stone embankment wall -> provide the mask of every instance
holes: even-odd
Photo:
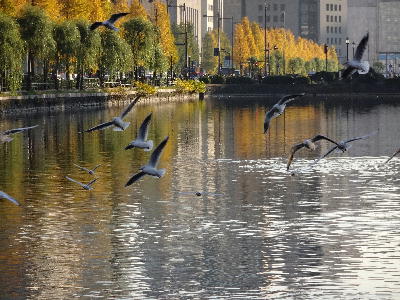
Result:
[[[43,111],[61,110],[72,109],[77,109],[85,107],[106,107],[122,105],[132,100],[137,94],[133,91],[126,91],[119,93],[70,93],[48,94],[29,95],[19,96],[0,96],[0,114],[25,113]],[[182,101],[195,100],[199,99],[199,94],[178,94],[172,89],[163,89],[165,90],[160,90],[155,94],[144,98],[137,104],[154,103],[164,103]]]

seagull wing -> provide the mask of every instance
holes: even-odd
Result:
[[[122,119],[131,111],[134,105],[138,102],[141,97],[142,96],[137,96],[125,109],[121,114],[120,117]]]
[[[88,188],[89,187],[94,183],[96,182],[98,178],[96,178],[94,179],[87,184]]]
[[[369,37],[369,33],[367,33],[362,39],[358,45],[356,50],[355,53],[354,58],[353,60],[357,61],[361,61],[363,55],[366,49],[368,43]]]
[[[38,127],[38,125],[35,125],[35,126],[19,128],[11,129],[3,132],[4,135],[9,135],[17,133],[28,130],[34,128]]]
[[[92,31],[99,27],[103,25],[103,22],[97,22],[93,23],[90,27],[90,31],[91,29]]]
[[[168,135],[157,147],[153,152],[151,155],[149,162],[149,166],[150,165],[155,168],[158,163],[162,152],[168,141],[169,137]]]
[[[85,184],[82,183],[67,176],[66,177],[67,179],[72,182],[76,183],[82,187],[85,187]]]
[[[148,140],[147,139],[148,133],[148,127],[150,120],[151,122],[152,113],[150,113],[145,119],[141,125],[139,129],[139,131],[138,138],[144,141]]]
[[[400,153],[400,148],[385,162],[386,163],[387,163],[394,157],[398,154]]]
[[[355,137],[348,140],[344,142],[345,144],[355,141],[363,139],[366,139],[373,135],[374,135],[378,132],[376,131],[373,132],[373,133],[366,135],[358,137]]]
[[[325,136],[321,135],[317,135],[310,140],[314,143],[318,141],[323,139],[328,141],[336,145],[338,145],[338,143],[331,139]]]
[[[0,198],[2,198],[6,199],[10,201],[16,205],[18,206],[20,205],[18,201],[9,195],[4,192],[0,191]]]
[[[327,152],[316,160],[313,164],[315,164],[322,159],[326,157],[338,148],[338,146],[335,146],[332,148]]]
[[[83,170],[89,173],[90,171],[90,170],[84,167],[82,167],[76,164],[72,164],[75,166],[82,170]]]
[[[111,24],[115,23],[118,19],[129,14],[130,13],[116,13],[118,14],[114,14],[109,18],[108,22],[112,23]]]
[[[101,166],[101,164],[99,164],[95,166],[92,170],[94,172],[97,168]]]
[[[132,176],[128,181],[125,186],[126,187],[132,184],[141,178],[146,175],[145,173],[141,171],[141,172],[138,173]]]
[[[110,122],[103,123],[89,129],[82,132],[89,132],[97,130],[101,130],[111,126],[114,124],[111,120]]]
[[[296,98],[301,97],[305,95],[305,93],[300,93],[302,94],[296,94],[286,95],[281,98],[278,102],[277,104],[279,105],[286,104],[291,101],[295,99]]]
[[[305,144],[304,143],[300,143],[295,145],[291,148],[291,152],[288,160],[287,167],[287,169],[288,171],[291,164],[295,153],[299,150],[305,146]]]
[[[268,130],[270,122],[274,116],[275,113],[279,113],[279,111],[278,109],[275,105],[266,113],[264,121],[264,135]]]

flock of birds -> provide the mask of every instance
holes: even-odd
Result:
[[[338,142],[330,138],[320,134],[295,145],[291,149],[287,165],[288,172],[296,152],[303,148],[308,149],[312,151],[316,149],[316,142],[325,140],[335,145],[330,150],[312,163],[312,165],[324,158],[336,150],[344,152],[349,148],[349,143],[360,140],[369,138],[374,133],[367,135],[353,138]],[[144,176],[148,175],[160,178],[165,174],[166,170],[157,168],[162,152],[168,141],[169,137],[167,135],[153,151],[147,164],[141,167],[137,173],[130,177],[125,186],[129,186]],[[346,79],[356,72],[364,74],[369,71],[369,63],[361,60],[367,45],[369,36],[366,34],[358,45],[353,61],[346,63],[346,69],[343,73],[342,78]],[[137,96],[122,112],[120,115],[107,122],[95,126],[80,133],[91,132],[112,127],[114,131],[125,131],[131,123],[122,121],[128,114],[139,100],[142,96]],[[144,120],[139,129],[136,139],[129,143],[124,150],[139,148],[145,151],[151,151],[153,147],[153,141],[148,139],[149,124],[152,117],[152,112]],[[277,117],[283,113],[287,104],[297,98],[304,96],[305,93],[283,96],[266,114],[264,122],[264,133],[267,133],[271,120]],[[10,142],[13,140],[12,135],[36,128],[38,125],[12,129],[0,133],[0,143]],[[91,25],[89,29],[94,30],[100,26],[104,26],[112,30],[119,30],[113,25],[116,20],[128,14],[128,13],[113,14],[110,19],[103,22],[96,22]],[[93,190],[92,186],[96,182],[98,178],[94,178],[86,184],[78,181],[66,175],[66,179],[81,186],[84,190]],[[0,197],[10,201],[16,205],[20,205],[18,201],[11,196],[0,190]],[[77,167],[86,172],[90,175],[95,176],[95,171],[102,165],[97,165],[92,170],[75,164],[73,164]],[[395,156],[400,153],[400,148],[385,162],[387,163]],[[197,197],[201,195],[201,192],[196,192]],[[291,173],[295,176],[295,171]]]

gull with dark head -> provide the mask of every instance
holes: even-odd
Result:
[[[392,154],[392,156],[384,163],[387,163],[394,157],[398,154],[400,153],[400,147],[396,152]]]
[[[95,174],[95,170],[102,165],[100,164],[96,165],[93,169],[89,169],[78,165],[76,164],[73,165],[75,166],[91,175],[94,175]]]
[[[38,125],[33,126],[20,128],[17,128],[4,131],[5,132],[0,132],[0,142],[4,143],[5,142],[9,142],[13,140],[13,138],[9,135],[11,135],[22,132],[28,130],[38,127]]]
[[[82,131],[85,132],[89,132],[97,130],[102,130],[111,126],[112,126],[116,127],[112,130],[117,131],[124,131],[130,124],[130,122],[124,122],[123,119],[132,109],[134,105],[138,102],[141,97],[142,96],[137,96],[126,108],[121,114],[120,116],[114,117],[111,121],[104,123],[98,125],[87,130]]]
[[[322,140],[326,140],[338,146],[339,146],[339,144],[333,140],[325,136],[321,135],[317,135],[313,137],[314,138],[304,140],[303,142],[295,145],[291,148],[291,152],[288,161],[287,165],[287,169],[288,171],[292,161],[295,153],[299,150],[303,148],[306,148],[312,151],[314,151],[316,148],[315,142]]]
[[[90,30],[94,30],[99,27],[101,26],[105,26],[105,27],[114,31],[119,31],[119,29],[118,28],[114,26],[114,23],[120,18],[129,14],[130,13],[116,13],[118,14],[113,14],[108,20],[101,22],[97,22],[93,23],[90,27]]]
[[[367,47],[369,37],[369,33],[367,33],[362,39],[358,45],[356,51],[354,55],[353,60],[350,61],[345,63],[344,65],[346,68],[343,72],[342,76],[343,80],[348,78],[356,72],[360,74],[365,74],[369,72],[370,66],[368,61],[362,61],[362,58],[365,51]]]
[[[12,197],[6,193],[2,191],[0,191],[0,199],[2,198],[8,200],[18,206],[20,205],[19,202]]]
[[[301,97],[305,95],[305,93],[300,93],[302,94],[295,94],[283,96],[279,101],[279,102],[274,105],[266,114],[264,122],[264,134],[266,133],[269,127],[270,122],[272,119],[277,117],[283,113],[285,109],[287,104],[293,100],[299,97]]]
[[[151,155],[149,162],[144,166],[139,169],[142,171],[132,176],[128,181],[125,186],[126,187],[132,184],[141,178],[146,175],[148,175],[160,178],[165,174],[166,170],[164,169],[157,169],[157,166],[159,162],[162,152],[168,141],[169,137],[167,136],[155,149]]]
[[[72,182],[76,183],[82,187],[83,189],[87,190],[91,190],[94,188],[90,187],[97,181],[97,178],[93,179],[93,180],[86,184],[82,183],[67,176],[66,175],[66,179],[67,179]]]
[[[148,136],[149,124],[151,120],[152,114],[151,112],[145,119],[141,125],[139,129],[139,132],[137,138],[128,145],[125,149],[126,150],[136,147],[139,148],[144,149],[144,151],[151,151],[153,147],[153,141],[151,140],[147,140]]]

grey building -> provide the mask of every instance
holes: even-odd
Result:
[[[228,17],[233,16],[237,22],[243,17],[247,16],[251,22],[257,22],[262,26],[266,25],[268,28],[283,27],[291,30],[295,36],[311,39],[319,43],[335,47],[339,56],[341,61],[345,60],[344,56],[346,47],[345,43],[347,32],[347,0],[254,0],[250,1],[242,0],[224,0],[224,17]],[[229,25],[224,27],[224,30],[230,35],[231,30]]]
[[[358,42],[367,31],[370,35],[368,47],[364,59],[370,60],[370,64],[376,61],[382,61],[386,67],[386,71],[391,74],[395,73],[400,74],[400,37],[399,33],[400,25],[400,0],[349,0],[349,25],[348,32],[350,41]]]

